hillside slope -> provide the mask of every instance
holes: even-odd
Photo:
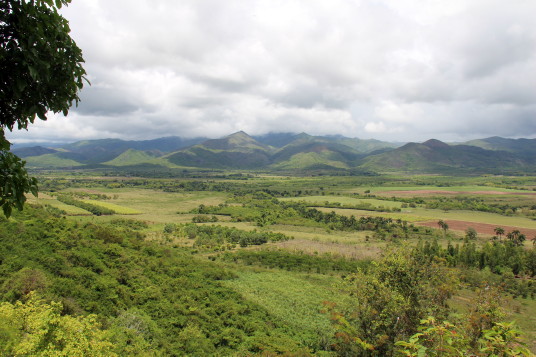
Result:
[[[502,151],[513,153],[532,163],[536,163],[536,139],[513,139],[497,137],[484,138],[486,139],[473,140],[465,143],[467,145],[476,146],[487,150]]]
[[[270,163],[270,155],[273,150],[271,147],[258,142],[253,138],[241,131],[223,138],[208,140],[200,144],[167,155],[162,157],[171,163],[181,166],[211,168],[225,168],[248,169],[264,167]]]
[[[486,150],[476,146],[460,145],[451,146],[438,140],[431,139],[422,144],[416,143],[409,143],[399,148],[380,154],[370,156],[364,159],[361,168],[380,172],[393,171],[398,171],[416,173],[430,173],[467,172],[471,171],[484,172],[500,172],[529,167],[529,163],[514,154],[503,151],[496,151]]]

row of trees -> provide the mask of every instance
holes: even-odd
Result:
[[[501,274],[506,271],[510,271],[517,275],[521,274],[536,277],[536,248],[526,249],[511,242],[506,242],[500,243],[496,241],[492,242],[488,242],[480,248],[473,242],[465,242],[460,246],[459,244],[453,245],[450,241],[445,248],[441,247],[435,239],[424,241],[420,240],[415,249],[415,254],[422,257],[430,260],[436,257],[444,259],[449,266],[455,266],[474,267],[480,269],[489,268],[493,273]]]
[[[90,203],[75,199],[68,195],[58,195],[57,197],[58,201],[62,202],[69,205],[81,208],[89,212],[94,215],[98,216],[105,215],[112,215],[116,213],[114,210],[104,207],[96,205]]]
[[[502,237],[505,236],[508,241],[517,246],[523,246],[526,239],[527,239],[525,235],[518,230],[516,229],[512,230],[512,231],[505,234],[505,232],[504,228],[500,227],[496,227],[494,230],[495,235],[494,239],[499,240],[497,241],[502,241]],[[533,245],[534,244],[536,244],[536,236],[532,238]]]
[[[253,230],[253,231],[242,230],[232,227],[226,227],[218,225],[207,225],[186,224],[176,226],[172,231],[167,230],[168,234],[176,232],[178,235],[186,237],[190,239],[194,239],[194,247],[209,249],[224,250],[226,247],[233,248],[237,245],[241,247],[246,247],[252,245],[261,245],[270,242],[286,241],[293,238],[280,233]]]
[[[247,265],[257,265],[291,271],[299,271],[311,273],[325,274],[334,272],[345,273],[349,273],[354,272],[359,269],[365,269],[371,262],[367,260],[352,260],[331,255],[312,255],[300,252],[294,253],[284,250],[263,249],[261,250],[238,250],[234,252],[227,252],[221,255],[220,259],[224,261]]]
[[[201,205],[190,213],[229,215],[235,221],[245,221],[254,222],[261,227],[276,223],[289,224],[299,223],[305,225],[312,223],[331,230],[356,231],[368,230],[380,233],[383,238],[389,234],[393,238],[407,238],[411,235],[420,234],[421,229],[403,220],[382,217],[378,216],[350,217],[333,212],[323,212],[315,208],[309,208],[304,202],[284,202],[268,197],[241,197],[236,201],[243,203],[239,205],[233,205],[221,204],[217,206],[209,206]]]

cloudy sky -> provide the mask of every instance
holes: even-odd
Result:
[[[175,135],[186,137],[218,137],[242,130],[254,136],[272,132],[306,132],[313,135],[330,134],[395,141],[422,141],[432,138],[455,141],[494,136],[536,138],[536,0],[247,0],[74,0],[62,13],[70,22],[73,37],[83,50],[91,86],[86,86],[81,93],[82,102],[65,117],[51,115],[48,121],[36,123],[26,132],[14,132],[9,137],[14,141],[70,141],[99,138],[146,139]]]

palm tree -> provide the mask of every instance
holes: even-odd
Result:
[[[517,237],[517,239],[515,243],[518,246],[523,246],[524,244],[525,239],[526,241],[526,236],[523,234],[519,234]]]
[[[504,229],[501,227],[497,227],[494,229],[494,233],[499,237],[499,242],[501,239],[502,235],[506,234],[505,233]]]
[[[515,245],[518,246],[522,246],[526,238],[527,237],[518,230],[516,229],[507,234],[507,238]]]

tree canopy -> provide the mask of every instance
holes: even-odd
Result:
[[[82,89],[86,73],[82,65],[84,61],[81,50],[70,36],[70,30],[68,22],[57,10],[72,0],[8,0],[0,3],[0,171],[0,203],[5,215],[9,216],[13,207],[21,209],[25,199],[24,194],[30,192],[37,194],[37,183],[35,179],[28,177],[23,161],[9,152],[10,144],[5,135],[5,130],[25,129],[37,118],[46,121],[48,112],[67,114],[72,104],[79,102],[78,92]]]

